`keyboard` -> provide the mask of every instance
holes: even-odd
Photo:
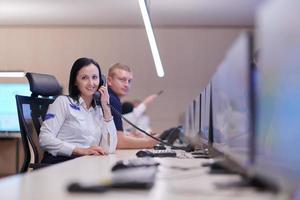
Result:
[[[174,150],[170,150],[166,149],[168,150],[154,150],[152,151],[153,155],[153,157],[176,157],[177,154],[176,153]]]
[[[159,164],[160,163],[151,158],[147,157],[145,158],[139,158],[127,160],[123,160],[117,161],[113,167],[112,166],[112,171],[116,171],[120,169],[126,169],[130,168],[145,167],[158,166]]]

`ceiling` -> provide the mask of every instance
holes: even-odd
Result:
[[[104,26],[140,26],[143,24],[141,14],[139,9],[138,0],[0,0],[0,25],[71,25]],[[148,8],[150,12],[151,19],[154,26],[252,26],[254,23],[255,12],[260,4],[266,0],[148,0]]]

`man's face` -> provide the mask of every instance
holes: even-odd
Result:
[[[114,74],[113,76],[109,76],[108,79],[108,84],[111,89],[120,97],[122,97],[126,96],[129,92],[130,86],[131,88],[131,83],[133,78],[132,73],[126,71],[121,69],[115,69],[113,74]]]

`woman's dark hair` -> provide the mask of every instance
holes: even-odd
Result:
[[[79,70],[80,70],[84,67],[89,66],[87,65],[93,64],[98,68],[99,74],[99,87],[102,80],[101,79],[101,70],[99,65],[97,62],[90,58],[83,57],[78,59],[74,62],[74,63],[70,72],[69,87],[69,95],[70,97],[78,102],[79,100],[79,98],[80,92],[78,88],[75,84],[77,75]]]

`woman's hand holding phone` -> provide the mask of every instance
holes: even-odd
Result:
[[[110,97],[108,91],[107,83],[105,83],[105,87],[103,84],[98,90],[98,91],[101,95],[100,94],[100,99],[103,111],[104,116],[104,120],[107,121],[107,122],[112,120],[112,116],[110,107],[109,106],[109,101]]]

